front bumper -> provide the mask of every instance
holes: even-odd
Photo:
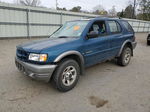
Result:
[[[132,42],[132,47],[134,50],[137,45],[137,42]]]
[[[54,71],[57,66],[58,65],[39,65],[27,63],[20,60],[16,58],[15,57],[15,62],[16,66],[18,69],[20,71],[25,74],[34,79],[43,81],[48,82],[50,79]]]

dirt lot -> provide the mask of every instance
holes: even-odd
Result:
[[[79,81],[77,85],[72,91],[65,93],[61,93],[53,89],[51,85],[46,83],[35,81],[26,76],[22,75],[16,68],[14,63],[15,51],[15,45],[19,44],[29,40],[24,39],[4,40],[0,40],[0,112],[150,112],[150,48],[146,44],[146,38],[147,34],[137,34],[138,45],[134,53],[134,57],[133,57],[129,66],[125,67],[121,67],[115,64],[113,61],[99,64],[95,66],[91,67],[86,70],[86,75],[82,76]]]

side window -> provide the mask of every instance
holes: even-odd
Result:
[[[98,32],[99,36],[97,37],[104,35],[106,35],[107,34],[105,21],[98,21],[94,22],[90,28],[88,33],[93,32],[91,31]]]
[[[120,33],[121,32],[121,28],[119,24],[115,21],[108,21],[108,23],[110,30],[111,33]]]
[[[128,22],[124,21],[122,21],[122,23],[126,29],[127,30],[130,32],[134,32],[133,28],[131,26]]]

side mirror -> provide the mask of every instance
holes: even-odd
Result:
[[[99,35],[98,31],[92,31],[86,35],[88,36],[86,37],[91,38],[95,38],[99,36]]]

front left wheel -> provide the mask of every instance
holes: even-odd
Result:
[[[56,70],[53,75],[53,84],[55,87],[56,88],[60,91],[62,92],[66,92],[74,88],[76,85],[78,81],[80,73],[80,69],[79,65],[75,60],[71,59],[66,59],[62,61],[61,61],[58,66]]]

